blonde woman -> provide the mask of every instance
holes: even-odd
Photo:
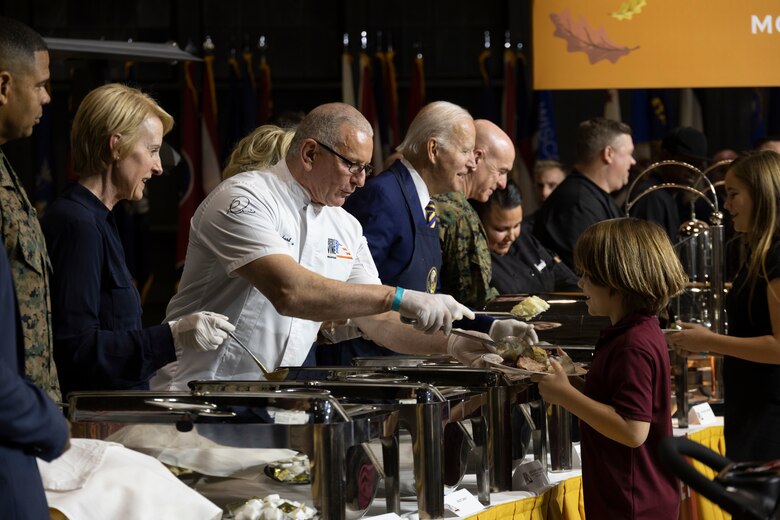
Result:
[[[683,331],[668,333],[667,338],[672,345],[690,351],[707,351],[725,356],[724,365],[725,404],[724,408],[726,455],[734,461],[760,461],[780,458],[780,154],[767,150],[745,154],[731,164],[725,176],[726,199],[724,207],[731,215],[735,232],[744,234],[750,252],[740,267],[726,302],[728,321],[728,335],[717,334],[702,326],[682,323]]]
[[[52,310],[54,334],[54,355],[59,373],[62,395],[78,390],[147,389],[149,379],[159,368],[176,359],[177,352],[184,348],[211,350],[218,348],[233,326],[222,316],[207,312],[191,314],[169,323],[142,328],[140,299],[125,262],[123,249],[111,210],[120,200],[140,200],[147,182],[163,172],[159,154],[163,137],[173,127],[173,119],[152,98],[136,89],[119,84],[108,84],[91,91],[83,100],[75,116],[71,134],[71,155],[78,182],[69,185],[46,212],[42,225],[54,273],[52,279]]]
[[[242,172],[265,169],[277,163],[286,155],[295,132],[291,129],[286,129],[273,125],[264,125],[259,127],[240,141],[234,148],[223,172],[223,180]]]

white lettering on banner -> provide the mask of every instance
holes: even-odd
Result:
[[[772,15],[768,15],[764,16],[763,20],[757,15],[751,15],[751,34],[763,33],[772,34],[773,32],[773,19]],[[774,27],[777,32],[780,32],[780,16],[774,17]]]

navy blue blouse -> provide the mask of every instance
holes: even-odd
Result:
[[[53,269],[51,289],[54,338],[54,355],[63,396],[72,391],[126,389],[148,389],[148,380],[159,368],[176,359],[170,327],[166,324],[142,328],[140,298],[125,262],[124,252],[112,213],[96,196],[77,182],[68,186],[46,211],[41,223]]]

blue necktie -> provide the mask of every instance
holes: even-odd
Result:
[[[435,227],[437,222],[436,215],[435,202],[431,199],[427,205],[426,204],[425,211],[425,215],[427,224],[431,228]]]

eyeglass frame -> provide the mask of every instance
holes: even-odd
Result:
[[[313,139],[314,142],[340,159],[348,166],[348,171],[353,175],[358,175],[365,172],[366,177],[371,177],[374,173],[374,165],[370,163],[362,164],[350,160],[326,145],[315,139]],[[353,171],[355,167],[359,167],[358,171]]]

